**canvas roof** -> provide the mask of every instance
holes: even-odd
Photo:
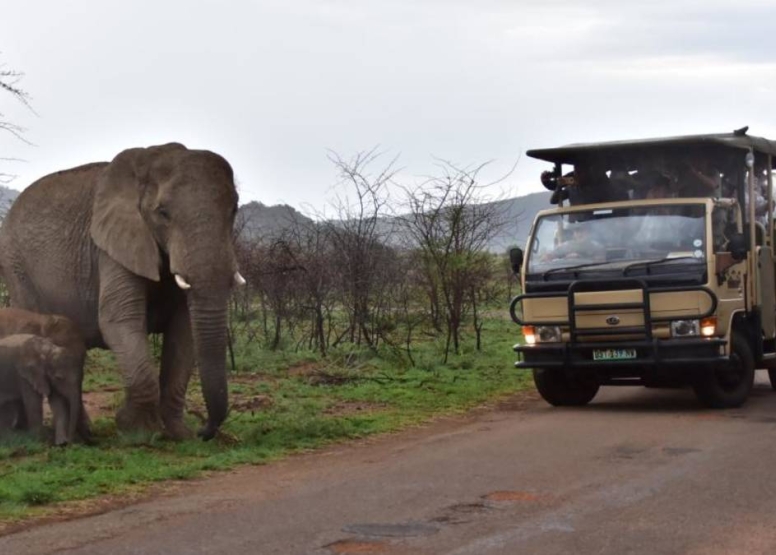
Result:
[[[584,143],[572,144],[555,148],[535,149],[527,151],[528,156],[550,162],[571,164],[592,158],[607,159],[621,158],[652,151],[668,152],[685,149],[723,150],[752,148],[757,152],[776,157],[776,141],[747,135],[745,129],[730,133],[680,136],[592,143]]]

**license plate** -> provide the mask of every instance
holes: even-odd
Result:
[[[636,349],[593,349],[593,360],[599,361],[612,360],[624,360],[637,358]]]

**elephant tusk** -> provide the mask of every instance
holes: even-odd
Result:
[[[177,274],[175,274],[175,280],[177,284],[181,289],[186,290],[190,289],[192,287],[191,286],[184,278]]]
[[[234,279],[235,281],[238,286],[244,286],[247,282],[243,276],[241,275],[239,271],[236,271],[234,275]]]

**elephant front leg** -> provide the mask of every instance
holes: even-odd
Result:
[[[43,439],[43,395],[33,389],[31,386],[23,385],[21,390],[22,396],[22,401],[26,423],[26,429],[39,438]]]
[[[193,432],[184,424],[183,417],[186,392],[194,364],[193,343],[189,314],[184,301],[173,314],[164,334],[162,353],[160,382],[161,390],[161,414],[166,433],[173,439],[185,439],[193,437]]]
[[[125,391],[125,403],[116,415],[117,426],[123,430],[140,430],[157,431],[162,428],[159,413],[159,386],[156,367],[149,349],[146,322],[146,285],[143,279],[131,273],[105,257],[101,257],[99,316],[100,331],[105,342],[113,352],[124,377]]]
[[[136,430],[158,431],[162,428],[159,412],[159,384],[156,375],[156,366],[152,361],[145,332],[141,333],[118,325],[107,333],[103,332],[107,343],[115,355],[119,366],[124,374],[125,390],[124,404],[115,415],[118,428],[125,431]]]
[[[49,404],[51,408],[54,431],[54,444],[58,446],[66,445],[72,441],[72,437],[70,430],[71,411],[67,401],[63,397],[53,392],[49,398]]]

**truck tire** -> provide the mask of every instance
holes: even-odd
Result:
[[[704,370],[697,375],[693,385],[694,392],[702,404],[709,408],[720,409],[740,407],[746,400],[753,387],[755,372],[754,360],[751,348],[745,336],[737,332],[733,332],[731,343],[730,364],[721,368]]]
[[[537,389],[543,399],[553,406],[582,406],[588,404],[598,392],[600,385],[592,376],[578,376],[573,378],[569,377],[563,369],[551,368],[539,368],[533,370],[534,381]]]

